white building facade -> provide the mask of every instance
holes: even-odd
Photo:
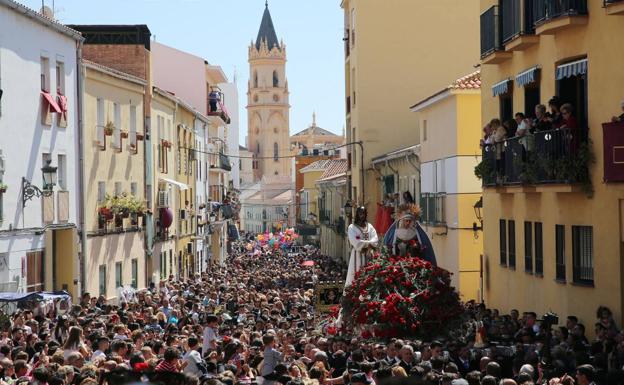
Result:
[[[80,198],[78,121],[80,92],[78,63],[82,38],[79,33],[11,0],[0,0],[0,268],[0,291],[67,290],[75,295],[79,289],[78,234]],[[51,178],[44,180],[44,166],[49,169],[45,174]]]

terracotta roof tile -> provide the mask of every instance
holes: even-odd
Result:
[[[346,173],[347,169],[347,159],[333,159],[327,167],[324,172],[319,179],[319,181],[328,180],[341,174]]]
[[[470,74],[460,78],[454,81],[448,88],[451,89],[481,89],[481,78],[480,69]]]

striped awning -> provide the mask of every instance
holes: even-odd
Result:
[[[540,67],[536,66],[534,67],[529,69],[525,71],[518,74],[515,79],[518,86],[524,86],[528,84],[534,83],[536,81],[538,74],[539,68]]]
[[[569,63],[563,64],[557,67],[556,72],[556,80],[560,80],[574,76],[587,74],[588,63],[587,59],[582,59]]]
[[[511,83],[511,79],[506,79],[492,86],[492,92],[494,97],[504,94],[508,92],[510,83]]]

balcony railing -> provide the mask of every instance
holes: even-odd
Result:
[[[493,6],[480,15],[481,48],[481,56],[482,58],[494,52],[494,51],[502,49],[502,33],[499,15],[499,6]]]
[[[529,0],[501,0],[500,7],[500,11],[502,18],[502,42],[504,44],[521,35],[534,34],[533,2]]]
[[[534,0],[533,3],[534,7],[533,8],[534,23],[538,24],[560,17],[582,15],[587,15],[588,13],[587,0]]]
[[[589,183],[588,165],[591,161],[592,157],[587,138],[587,129],[555,129],[538,132],[521,137],[514,137],[501,142],[484,146],[482,162],[478,167],[484,186],[536,184],[564,184]]]

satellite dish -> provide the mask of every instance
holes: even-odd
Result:
[[[48,18],[52,20],[54,20],[54,14],[53,10],[49,7],[44,5],[41,9],[40,12],[43,16]]]

